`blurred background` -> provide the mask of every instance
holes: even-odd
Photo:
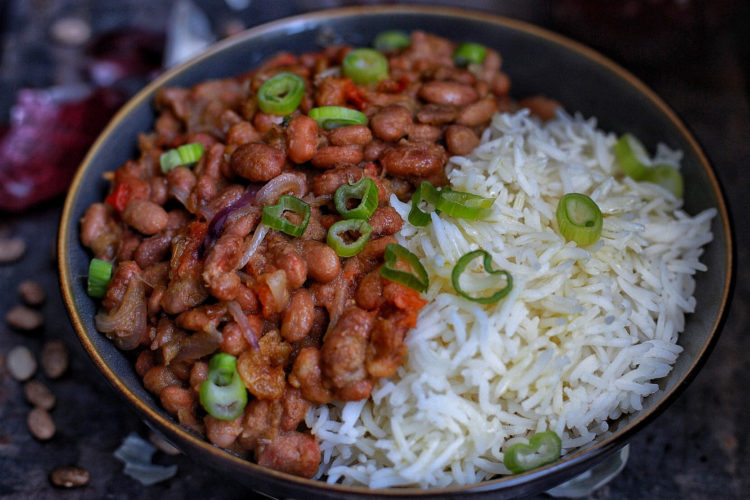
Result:
[[[613,481],[591,494],[589,498],[744,498],[750,489],[750,394],[750,365],[747,361],[750,295],[747,261],[750,244],[747,195],[750,176],[746,167],[750,153],[750,2],[737,0],[483,0],[408,2],[313,0],[0,0],[0,281],[4,289],[0,302],[3,317],[21,301],[15,287],[29,277],[42,285],[48,298],[36,309],[44,323],[30,335],[2,321],[0,337],[0,498],[182,498],[199,495],[206,498],[248,497],[239,486],[183,456],[157,451],[153,461],[159,466],[177,466],[177,475],[147,487],[123,473],[123,463],[112,455],[130,432],[148,439],[150,431],[113,395],[79,346],[59,296],[53,249],[65,190],[83,156],[113,113],[131,96],[163,70],[189,58],[216,41],[270,20],[309,11],[348,5],[408,3],[469,8],[520,19],[553,30],[595,48],[633,72],[672,106],[697,136],[712,161],[734,212],[739,266],[732,312],[714,353],[695,381],[665,413],[633,440],[628,465]],[[20,344],[38,355],[49,340],[62,340],[69,353],[69,366],[64,375],[53,379],[41,377],[58,398],[52,414],[56,428],[55,437],[43,442],[30,436],[25,422],[31,406],[25,401],[21,384],[8,374],[5,354]],[[68,493],[53,486],[48,477],[53,468],[72,464],[87,470],[91,478],[86,486]]]

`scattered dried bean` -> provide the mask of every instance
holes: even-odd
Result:
[[[45,300],[46,296],[44,288],[38,283],[32,280],[26,280],[18,285],[18,292],[24,302],[25,303],[30,306],[37,306],[42,304]]]
[[[24,394],[28,402],[33,405],[42,409],[49,410],[54,407],[56,400],[55,396],[45,384],[37,380],[30,380],[24,384]]]
[[[7,366],[10,373],[16,380],[23,381],[27,380],[33,376],[37,368],[37,362],[32,352],[27,348],[23,346],[16,346],[8,352],[6,359]]]
[[[47,410],[37,407],[30,411],[27,417],[27,425],[31,434],[36,438],[40,440],[47,440],[53,437],[56,431],[55,424]]]
[[[87,470],[79,467],[69,466],[55,468],[50,474],[50,480],[53,485],[64,488],[72,488],[84,486],[89,482],[90,476]]]
[[[26,249],[26,242],[20,238],[0,238],[0,263],[8,263],[13,262],[21,258],[24,254]]]
[[[17,330],[28,331],[32,331],[41,327],[44,321],[43,316],[37,311],[24,306],[18,305],[9,310],[6,314],[6,321],[9,326]]]
[[[64,374],[68,367],[69,361],[68,351],[66,346],[61,340],[50,340],[44,344],[41,354],[41,365],[46,375],[50,378],[54,379],[58,378]]]

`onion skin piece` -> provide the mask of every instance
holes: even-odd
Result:
[[[94,317],[96,329],[103,333],[114,342],[117,347],[122,350],[132,350],[139,346],[148,335],[146,296],[145,298],[145,286],[138,271],[130,278],[125,292],[119,304],[108,312],[101,311]]]

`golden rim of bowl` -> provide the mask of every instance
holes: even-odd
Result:
[[[114,372],[92,342],[77,310],[73,289],[73,281],[68,264],[69,252],[66,238],[71,230],[77,229],[77,221],[72,220],[74,202],[95,154],[101,147],[105,139],[132,110],[151,97],[152,93],[182,71],[199,64],[220,51],[255,37],[297,24],[304,27],[324,20],[378,14],[415,14],[434,17],[453,17],[489,24],[526,33],[564,47],[580,55],[615,74],[645,97],[663,113],[687,141],[708,177],[719,202],[717,209],[728,244],[726,250],[727,278],[722,294],[719,314],[712,324],[709,338],[682,378],[662,397],[663,401],[671,400],[684,387],[703,361],[716,339],[718,330],[726,315],[733,282],[734,246],[729,213],[720,185],[708,160],[695,138],[670,107],[648,87],[631,73],[601,54],[575,41],[526,22],[488,13],[449,7],[383,5],[379,6],[357,6],[309,12],[265,23],[219,42],[202,54],[164,73],[141,90],[121,108],[90,149],[77,172],[69,189],[63,210],[58,238],[58,260],[63,298],[73,324],[82,344],[98,368],[115,388],[143,415],[153,422],[169,436],[175,436],[224,462],[231,462],[235,469],[246,469],[254,474],[273,478],[275,482],[293,484],[309,491],[321,488],[332,494],[366,496],[429,496],[438,492],[442,494],[490,492],[501,488],[504,484],[518,486],[530,483],[539,476],[554,472],[561,473],[585,460],[592,454],[602,455],[617,449],[625,444],[625,440],[657,413],[661,404],[635,417],[625,428],[585,449],[572,452],[556,463],[518,475],[503,477],[472,485],[434,489],[404,488],[371,490],[364,487],[346,486],[302,478],[263,467],[222,450],[184,428],[174,421],[163,416],[137,397]]]

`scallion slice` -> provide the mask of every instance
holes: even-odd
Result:
[[[468,43],[463,43],[456,48],[452,57],[456,66],[465,67],[471,64],[482,64],[486,56],[487,48],[479,43],[466,42]]]
[[[378,272],[385,278],[421,292],[427,291],[429,284],[429,277],[424,267],[417,256],[401,245],[392,243],[387,245],[384,255],[384,263]],[[403,268],[408,266],[408,271]]]
[[[396,30],[389,30],[378,34],[373,41],[374,48],[380,51],[387,52],[406,48],[411,45],[411,40],[408,34],[402,31]]]
[[[328,130],[344,126],[353,125],[367,125],[367,118],[365,114],[359,111],[350,108],[339,106],[323,106],[311,109],[308,113],[309,117],[314,119],[321,127]]]
[[[415,226],[427,226],[431,220],[430,213],[422,210],[423,203],[431,206],[434,211],[439,198],[439,194],[435,187],[428,181],[422,181],[415,191],[412,197],[412,202],[411,209],[408,215],[408,222]]]
[[[677,198],[682,198],[683,194],[683,181],[682,176],[678,169],[671,165],[665,164],[659,164],[649,169],[646,174],[643,180],[657,184],[669,191]]]
[[[354,184],[342,184],[336,191],[334,195],[334,200],[337,211],[346,219],[362,219],[367,220],[377,208],[379,195],[377,186],[373,180],[367,177],[363,177],[359,181]],[[360,201],[354,208],[348,208],[348,201],[355,199]]]
[[[235,357],[226,353],[217,353],[210,359],[207,379],[200,384],[199,396],[200,402],[204,409],[213,417],[222,420],[234,420],[242,414],[247,403],[247,391],[239,374],[236,367],[237,361]]]
[[[614,146],[614,153],[617,161],[628,176],[637,181],[643,180],[648,173],[651,160],[643,144],[632,134],[626,133],[620,137]]]
[[[90,261],[87,283],[87,292],[89,296],[96,298],[103,298],[105,295],[111,279],[113,266],[111,262],[109,262],[95,258]]]
[[[584,194],[578,193],[567,193],[560,199],[556,212],[556,217],[560,233],[567,241],[574,241],[581,246],[587,246],[597,242],[602,232],[603,218],[600,209],[592,199]]]
[[[283,72],[275,75],[264,82],[259,89],[257,93],[257,99],[259,108],[265,113],[280,115],[287,115],[295,111],[300,104],[305,91],[305,82],[303,78],[295,74],[287,72]]]
[[[179,166],[190,166],[198,162],[202,157],[204,153],[204,145],[198,142],[183,145],[165,152],[160,156],[160,165],[162,173],[166,174],[171,170]]]
[[[504,270],[497,270],[492,268],[492,258],[490,254],[481,248],[468,253],[459,258],[451,273],[451,279],[453,287],[459,295],[471,301],[483,304],[492,304],[497,302],[506,296],[512,290],[513,282],[511,274]],[[476,257],[483,257],[483,262],[484,272],[488,275],[500,278],[504,277],[505,286],[488,295],[480,296],[473,296],[468,294],[464,289],[460,282],[466,268]]]
[[[326,242],[340,257],[350,257],[356,255],[364,248],[372,233],[372,228],[366,220],[360,219],[344,219],[333,224],[328,230]],[[347,233],[354,233],[360,235],[351,241]]]
[[[384,55],[377,50],[366,48],[361,48],[350,51],[344,58],[342,62],[342,71],[344,75],[352,80],[356,84],[365,84],[376,83],[388,77],[388,62]]]
[[[562,443],[560,437],[553,431],[547,431],[534,434],[530,439],[528,444],[518,443],[512,445],[504,451],[503,463],[512,473],[517,474],[528,471],[553,462],[560,458],[562,449]]]
[[[446,186],[440,190],[436,205],[437,210],[453,217],[471,220],[476,220],[487,215],[495,200],[494,198],[487,198],[474,194],[457,191],[453,191],[450,187]]]
[[[268,205],[262,208],[262,223],[269,227],[283,232],[292,236],[298,237],[302,235],[307,227],[310,218],[311,210],[310,205],[302,200],[293,196],[285,195],[280,196],[276,205]],[[285,218],[284,214],[287,210],[302,217],[302,221],[298,224],[292,222]]]

